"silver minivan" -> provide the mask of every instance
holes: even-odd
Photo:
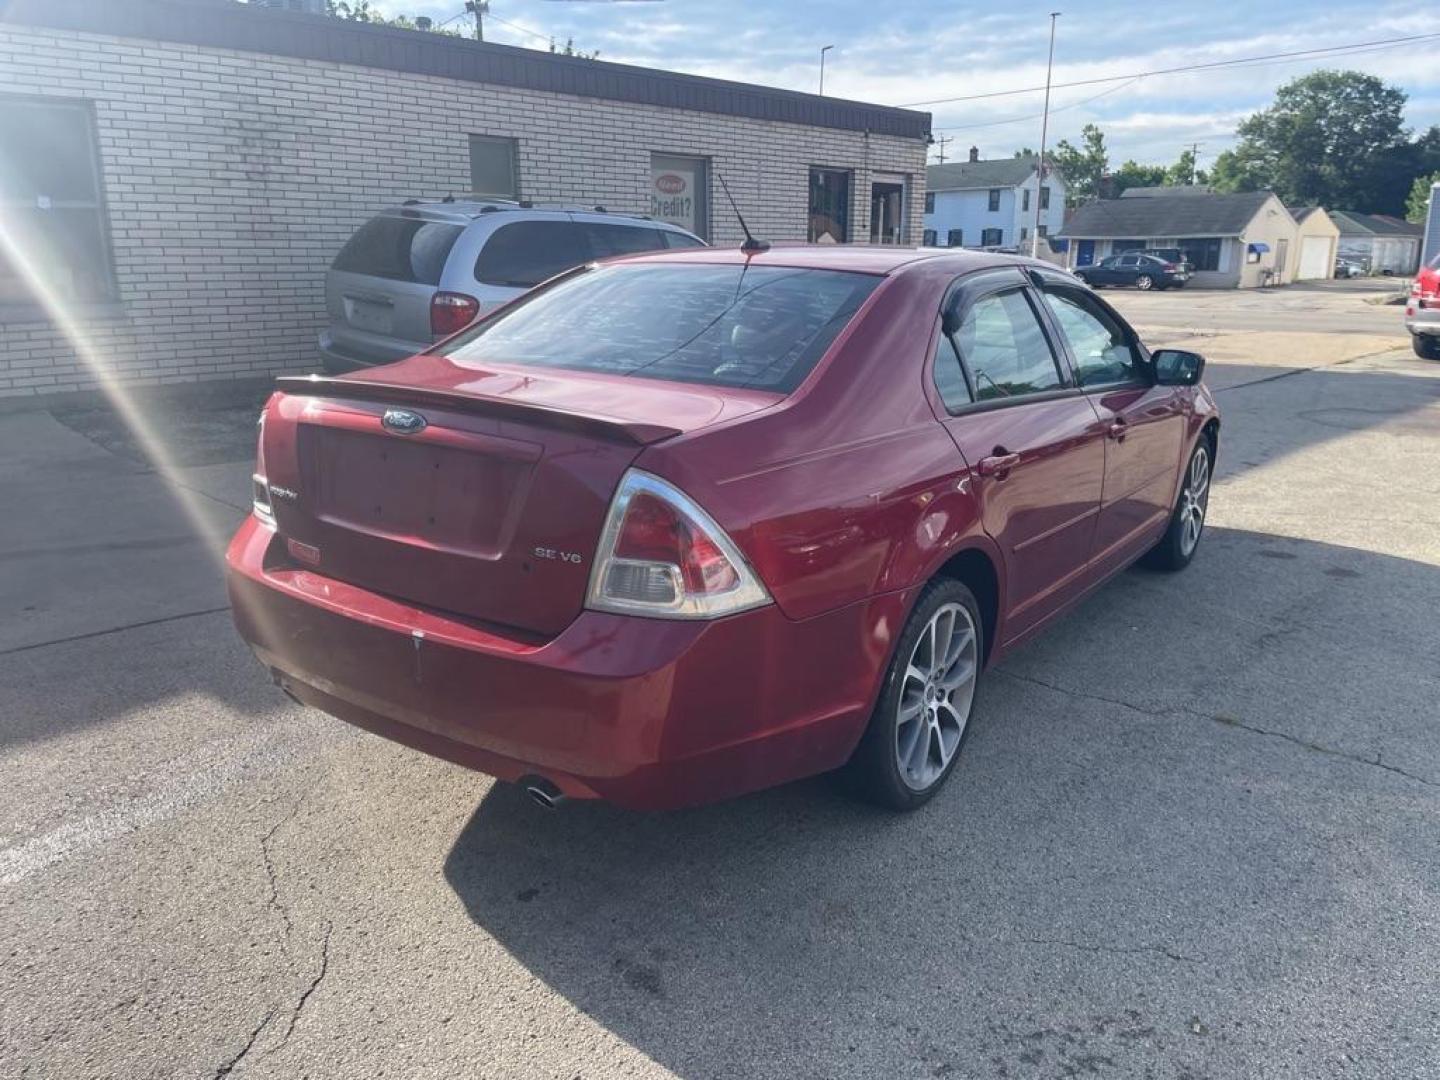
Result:
[[[595,209],[541,209],[525,203],[490,200],[414,200],[383,211],[361,226],[337,255],[327,275],[326,294],[330,325],[318,337],[324,368],[333,373],[391,362],[414,354],[469,324],[473,319],[566,269],[603,257],[661,249],[705,246],[701,238],[668,223]]]

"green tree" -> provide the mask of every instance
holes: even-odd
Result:
[[[416,30],[422,29],[443,35],[459,37],[464,36],[459,30],[437,27],[433,25],[422,27],[408,17],[404,16],[387,17],[372,7],[369,0],[326,0],[327,15],[341,19],[380,26]]]
[[[1226,190],[1272,189],[1288,204],[1316,204],[1340,208],[1384,210],[1395,198],[1385,190],[1384,180],[1393,174],[1395,153],[1409,144],[1402,120],[1407,94],[1373,76],[1355,71],[1322,70],[1299,77],[1279,88],[1272,106],[1245,119],[1238,128],[1239,143],[1216,160],[1215,181]]]
[[[1197,168],[1196,150],[1188,148],[1183,150],[1177,162],[1166,170],[1164,184],[1169,186],[1200,185],[1206,184],[1209,178],[1205,172]]]
[[[1048,157],[1054,168],[1064,179],[1067,192],[1067,203],[1072,206],[1095,197],[1099,191],[1100,180],[1107,172],[1109,163],[1103,133],[1095,124],[1086,124],[1081,131],[1081,144],[1078,148],[1067,140],[1061,139]]]
[[[577,57],[583,59],[597,59],[600,54],[598,50],[587,52],[576,49],[573,38],[567,38],[563,46],[558,48],[554,38],[550,39],[549,52],[561,55]]]
[[[1114,193],[1117,197],[1127,188],[1161,186],[1166,183],[1167,171],[1166,166],[1156,165],[1143,165],[1131,160],[1127,160],[1111,174]]]
[[[1414,181],[1406,205],[1406,219],[1411,222],[1422,224],[1426,221],[1431,198],[1432,185],[1440,182],[1440,170],[1432,174],[1418,176]]]

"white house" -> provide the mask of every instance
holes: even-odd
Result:
[[[972,147],[968,161],[928,165],[924,220],[925,244],[952,247],[1020,247],[1029,243],[1036,224],[1037,201],[1040,212],[1039,232],[1042,237],[1057,234],[1064,221],[1065,191],[1063,179],[1048,166],[1044,185],[1039,185],[1037,157],[1030,156],[980,161],[978,149]]]
[[[1332,216],[1339,230],[1339,252],[1341,257],[1361,264],[1371,272],[1404,276],[1414,273],[1419,263],[1423,232],[1422,226],[1386,215],[1375,215],[1349,211],[1333,211]]]

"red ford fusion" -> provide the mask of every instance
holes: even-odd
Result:
[[[1175,571],[1191,561],[1202,534],[1220,421],[1197,354],[1146,348],[1122,318],[1078,280],[1035,261],[997,255],[876,248],[777,247],[763,251],[675,250],[574,269],[414,358],[344,377],[283,379],[262,415],[252,514],[228,548],[229,586],[238,629],[286,693],[358,726],[525,787],[540,803],[598,796],[632,808],[670,808],[722,798],[843,767],[860,792],[898,810],[922,805],[947,780],[970,729],[981,672],[1136,559]]]

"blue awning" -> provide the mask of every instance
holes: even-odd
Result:
[[[1268,253],[1270,249],[1267,243],[1261,242],[1248,244],[1248,250],[1253,253],[1259,254]]]

